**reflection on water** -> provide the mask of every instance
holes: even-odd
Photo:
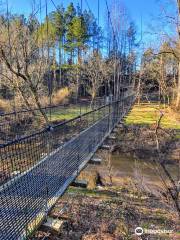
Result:
[[[112,155],[112,157],[113,175],[116,177],[127,177],[136,178],[143,177],[148,182],[158,183],[160,180],[159,173],[163,176],[163,178],[166,177],[163,173],[162,169],[160,168],[159,167],[160,171],[161,172],[158,172],[157,164],[152,162],[150,164],[146,161],[140,160],[136,160],[132,157],[128,157],[120,154],[116,155]],[[178,169],[177,165],[169,164],[170,165],[166,165],[166,166],[174,180],[178,181]]]

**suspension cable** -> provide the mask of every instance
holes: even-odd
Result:
[[[117,50],[119,49],[117,49],[119,45],[119,40],[118,36],[117,36],[112,22],[111,13],[109,9],[109,8],[107,0],[105,0],[105,2],[108,14],[108,20],[111,26],[113,35],[113,46],[114,62],[114,71],[113,75],[114,75],[113,79],[114,83],[114,98],[117,98],[116,94],[117,90],[116,87],[117,89],[116,82],[116,73],[117,57]]]
[[[88,2],[88,0],[85,0],[87,6],[90,12],[92,12]]]
[[[49,35],[49,24],[48,9],[48,5],[47,0],[45,0],[46,10],[46,29],[47,45],[47,55],[48,71],[48,81],[49,97],[49,104],[51,107],[52,103],[52,80],[50,78],[51,69],[50,66],[50,50]],[[49,111],[50,117],[50,121],[51,119],[52,112],[50,107]]]
[[[9,2],[10,1],[6,0],[7,8],[7,16],[8,32],[8,42],[9,46],[10,60],[11,65],[12,63],[12,50],[11,41],[10,30],[10,26],[9,11]],[[15,120],[17,116],[16,115],[16,99],[15,101],[16,95],[16,87],[13,83],[13,96],[14,94],[13,103],[13,110],[15,114]],[[13,82],[14,82],[14,78],[13,73],[11,73],[12,81]]]
[[[55,8],[56,8],[57,11],[58,9],[58,8],[54,1],[52,0],[50,0]]]

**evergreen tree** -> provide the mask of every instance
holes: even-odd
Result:
[[[84,18],[82,15],[81,17],[75,16],[72,21],[70,25],[69,26],[67,33],[67,40],[69,43],[70,48],[75,49],[77,50],[78,62],[82,61],[81,60],[81,49],[82,51],[85,47],[85,44],[88,38],[86,26],[84,19]]]
[[[66,30],[65,27],[65,11],[62,5],[60,8],[59,5],[57,11],[52,12],[50,15],[50,20],[53,24],[55,29],[56,41],[57,44],[59,49],[59,86],[63,85],[62,84],[62,66],[61,68],[62,62],[62,56],[63,44],[65,37]]]
[[[66,37],[65,42],[65,46],[64,46],[66,51],[70,53],[70,61],[71,65],[73,62],[73,58],[74,48],[72,44],[71,44],[73,39],[70,33],[69,34],[69,30],[71,27],[73,19],[76,15],[76,10],[73,4],[74,3],[70,3],[66,10],[64,15],[65,21]]]

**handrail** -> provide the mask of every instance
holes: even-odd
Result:
[[[92,113],[97,111],[105,107],[110,105],[111,104],[107,104],[105,105],[104,105],[100,107],[83,114],[79,115],[76,117],[69,120],[67,120],[58,124],[54,125],[47,126],[47,127],[42,130],[36,132],[32,134],[28,135],[24,137],[20,137],[6,143],[0,144],[0,148],[6,147],[10,145],[14,144],[27,139],[41,134],[48,131],[52,131],[52,129],[59,127],[72,122],[85,116]]]

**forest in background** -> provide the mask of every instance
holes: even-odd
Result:
[[[64,239],[72,239],[76,236],[83,239],[101,239],[105,236],[109,239],[131,239],[132,233],[137,224],[147,229],[157,229],[168,228],[174,231],[173,235],[179,237],[178,222],[180,215],[180,181],[179,148],[180,140],[179,136],[180,84],[180,0],[159,1],[162,5],[159,11],[159,16],[155,16],[155,22],[145,30],[137,28],[124,4],[118,0],[105,1],[104,26],[100,26],[99,16],[100,12],[98,8],[98,16],[94,15],[90,8],[86,9],[71,3],[67,7],[54,5],[54,11],[49,12],[46,0],[44,6],[40,0],[34,2],[32,13],[28,16],[12,13],[7,3],[1,5],[0,26],[0,135],[1,139],[0,170],[0,176],[2,187],[8,181],[13,181],[24,173],[32,167],[33,171],[41,162],[48,161],[48,167],[35,174],[37,182],[44,186],[54,180],[53,184],[46,190],[47,196],[58,182],[54,177],[61,177],[69,173],[70,168],[75,166],[80,180],[88,178],[94,182],[92,191],[75,189],[70,187],[65,198],[66,203],[74,209],[67,207],[68,214],[64,217],[61,211],[55,212],[56,217],[65,219]],[[79,169],[80,157],[84,157],[86,153],[94,153],[92,147],[105,130],[105,126],[109,137],[105,139],[95,155],[103,163],[89,169],[89,162],[85,173]],[[37,239],[44,239],[49,232],[37,231]],[[50,176],[51,180],[46,182],[42,179],[41,175]],[[30,187],[32,182],[27,180],[27,191],[32,194]],[[7,206],[11,211],[12,207],[7,197]],[[64,205],[64,201],[62,197],[57,204]],[[18,202],[22,196],[19,183],[18,193],[20,192]],[[111,120],[114,128],[110,134]],[[150,42],[149,33],[155,42]],[[42,191],[37,187],[37,196]],[[29,203],[29,211],[34,210]],[[98,225],[94,220],[97,214]],[[59,237],[50,234],[50,238]],[[113,124],[119,119],[118,125]],[[59,150],[58,156],[53,155]],[[47,175],[47,170],[53,170]],[[26,235],[30,234],[26,228]],[[128,164],[127,169],[122,168]],[[130,167],[132,171],[129,176]]]
[[[164,26],[159,35],[159,41],[155,47],[143,48],[143,41],[138,39],[139,30],[131,19],[125,6],[122,2],[111,1],[111,5],[107,8],[104,21],[105,23],[103,27],[99,26],[99,17],[94,16],[90,8],[82,10],[81,5],[75,6],[72,2],[65,8],[62,6],[56,6],[55,10],[49,13],[47,7],[43,8],[40,3],[36,3],[33,7],[33,11],[28,17],[23,15],[11,14],[7,6],[1,5],[2,11],[0,19],[1,28],[0,33],[0,102],[1,112],[7,112],[13,109],[23,109],[42,108],[43,106],[56,105],[62,102],[66,98],[72,97],[76,98],[87,97],[93,100],[99,96],[107,96],[112,95],[116,98],[120,92],[120,85],[129,84],[137,89],[137,93],[139,100],[144,99],[149,101],[154,99],[169,105],[178,111],[180,103],[180,79],[179,75],[180,63],[179,45],[180,40],[179,13],[179,1],[174,1],[173,4],[175,11],[168,13],[170,7],[163,5],[164,9],[160,12],[161,17],[157,17],[157,21]],[[155,30],[150,29],[151,34],[156,34]],[[43,14],[45,10],[45,19],[41,21]]]
[[[93,100],[99,96],[118,95],[120,90],[119,85],[126,82],[131,83],[134,81],[135,71],[135,38],[136,32],[134,23],[129,20],[125,8],[119,5],[115,12],[115,5],[112,4],[111,9],[107,9],[106,29],[104,31],[98,24],[98,20],[89,9],[81,11],[80,6],[75,7],[72,2],[66,9],[62,6],[58,6],[54,11],[47,14],[43,22],[39,21],[35,13],[32,13],[28,18],[20,15],[13,15],[8,12],[1,16],[0,48],[1,74],[1,108],[10,108],[9,103],[16,105],[16,109],[24,107],[30,109],[34,107],[41,108],[50,104],[50,96],[53,104],[59,104],[66,96],[83,97],[89,97]],[[121,26],[119,23],[118,18],[124,22]]]

